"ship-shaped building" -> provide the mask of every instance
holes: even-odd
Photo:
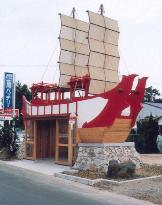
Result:
[[[76,148],[79,143],[123,143],[127,138],[131,129],[134,125],[137,116],[142,107],[141,102],[143,98],[145,87],[146,77],[139,79],[135,89],[132,90],[134,80],[137,75],[135,74],[124,76],[120,79],[118,70],[120,57],[118,49],[119,31],[118,22],[103,15],[103,8],[102,5],[100,14],[88,11],[89,22],[85,22],[75,18],[74,8],[73,11],[73,17],[60,14],[61,26],[59,39],[60,43],[60,51],[59,64],[60,74],[59,85],[40,82],[42,83],[33,84],[31,88],[32,94],[32,99],[30,103],[23,96],[23,113],[26,133],[25,144],[25,159],[53,158],[57,164],[72,165],[76,158]]]

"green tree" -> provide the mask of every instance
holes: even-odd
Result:
[[[22,96],[24,95],[27,99],[28,100],[30,101],[32,97],[32,95],[27,85],[25,84],[21,84],[20,81],[17,81],[16,84],[16,104],[15,106],[18,110],[19,108],[20,115],[19,117],[16,121],[15,127],[16,126],[18,128],[24,128],[23,121],[23,116],[21,115],[22,107]]]
[[[18,138],[16,133],[13,129],[13,127],[9,125],[5,125],[5,126],[0,128],[0,149],[5,148],[9,154],[11,156],[15,156],[17,149],[18,151],[18,146],[17,142]]]
[[[146,88],[145,91],[144,100],[142,101],[147,102],[156,102],[156,100],[157,96],[161,96],[160,95],[159,89],[158,91],[157,89],[152,87],[151,85],[150,87]]]
[[[156,140],[159,132],[158,131],[158,124],[157,120],[154,119],[152,115],[148,116],[150,117],[143,119],[145,120],[139,120],[137,123],[137,134],[135,138],[135,145],[138,152],[143,153],[154,153],[158,152],[156,144]]]

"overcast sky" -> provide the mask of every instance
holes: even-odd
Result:
[[[2,96],[3,76],[3,72],[12,72],[16,73],[16,78],[23,83],[27,83],[29,86],[34,82],[39,82],[43,80],[47,82],[56,82],[58,75],[58,65],[57,65],[59,49],[59,44],[58,40],[60,23],[58,13],[62,13],[70,15],[72,9],[75,5],[77,12],[77,18],[84,20],[88,20],[86,10],[91,10],[97,12],[100,4],[103,3],[105,10],[105,15],[109,17],[117,19],[119,22],[120,33],[119,48],[121,58],[120,63],[120,74],[136,73],[141,76],[148,76],[149,78],[147,85],[155,87],[162,93],[162,0],[80,0],[0,0],[0,96]]]

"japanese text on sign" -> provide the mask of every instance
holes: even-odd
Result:
[[[7,108],[13,108],[13,73],[5,73],[4,76],[4,109]]]

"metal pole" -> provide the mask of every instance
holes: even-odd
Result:
[[[4,112],[4,102],[5,92],[4,94],[5,90],[5,74],[4,72],[3,79],[3,114]]]
[[[103,4],[101,4],[99,8],[100,15],[104,16],[102,15],[105,13]]]
[[[73,7],[72,12],[72,17],[75,18],[76,11],[75,7]]]
[[[15,109],[16,95],[16,74],[14,74],[13,79],[13,119],[15,116]]]
[[[14,74],[13,77],[13,130],[15,130],[15,118],[14,120],[15,116],[15,104],[16,98],[15,100],[16,96],[16,74]]]

